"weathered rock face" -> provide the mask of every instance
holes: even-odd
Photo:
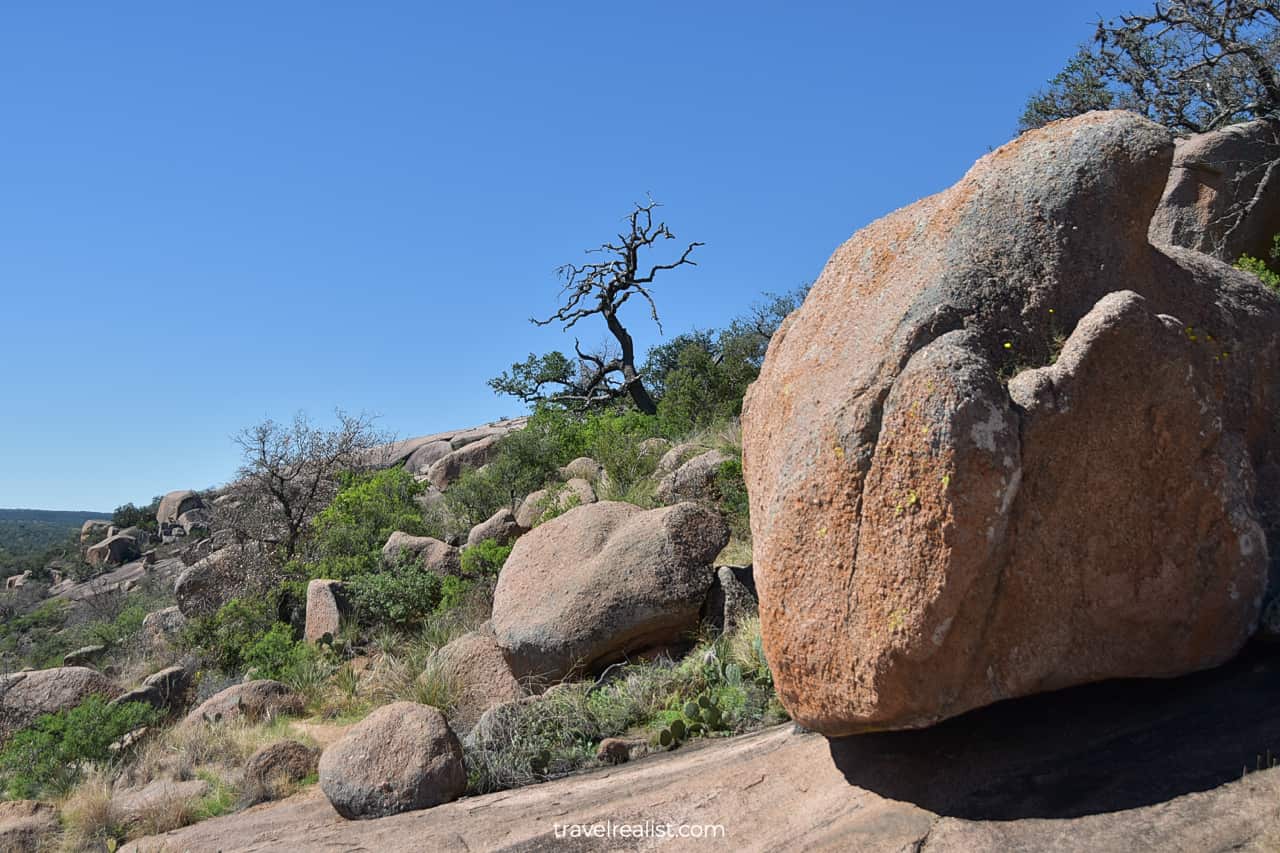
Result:
[[[431,483],[439,489],[444,489],[455,481],[466,468],[479,468],[489,462],[496,454],[500,435],[489,434],[476,440],[458,445],[459,438],[454,439],[455,449],[431,465],[425,474]]]
[[[426,443],[413,452],[405,462],[405,468],[413,475],[426,475],[432,465],[451,453],[454,449],[448,440],[439,440]]]
[[[236,544],[219,550],[201,559],[183,571],[176,579],[174,591],[178,606],[183,616],[188,618],[211,614],[228,601],[244,593],[246,581],[254,565],[261,557],[261,553],[254,544]]]
[[[451,725],[460,733],[464,734],[471,729],[485,712],[493,706],[521,699],[526,693],[515,677],[502,650],[490,633],[469,632],[448,643],[433,655],[431,665],[440,667],[447,671],[458,685],[459,693],[455,710],[451,712]]]
[[[182,723],[186,724],[227,722],[241,717],[254,723],[270,716],[299,713],[303,706],[302,697],[284,684],[270,679],[260,679],[231,686],[212,696],[188,714]]]
[[[74,708],[93,694],[110,699],[123,692],[119,686],[104,676],[89,668],[72,666],[16,673],[0,677],[0,743],[15,732],[29,725],[42,715]]]
[[[123,533],[119,533],[105,539],[86,549],[85,560],[89,565],[98,568],[105,566],[117,566],[138,558],[141,554],[141,546],[135,537]]]
[[[1280,160],[1280,120],[1259,119],[1177,141],[1166,190],[1150,224],[1151,242],[1191,248],[1233,263],[1243,254],[1268,259],[1274,234],[1280,233],[1280,176],[1273,164]]]
[[[744,452],[765,645],[782,701],[798,722],[829,735],[924,725],[1003,698],[1108,678],[1173,675],[1216,665],[1234,654],[1256,626],[1267,582],[1268,542],[1277,525],[1261,508],[1277,506],[1276,427],[1280,302],[1255,279],[1196,252],[1148,243],[1147,233],[1174,151],[1167,131],[1130,113],[1094,113],[1031,132],[982,159],[956,187],[875,222],[838,249],[803,305],[778,332],[743,412]],[[1056,365],[1030,370],[1053,360],[1057,337],[1069,333]]]
[[[492,625],[498,644],[504,649],[516,675],[557,680],[581,668],[589,669],[636,651],[677,640],[695,626],[714,577],[710,564],[729,539],[728,527],[717,512],[693,502],[647,511],[626,503],[603,502],[576,508],[520,537],[504,566],[495,591]]]
[[[341,739],[324,750],[319,762],[319,781],[321,788],[337,812],[347,819],[368,819],[431,807],[456,799],[465,789],[467,780],[461,745],[440,711],[431,707],[408,702],[397,702],[379,708],[355,726]]]
[[[397,531],[390,536],[381,553],[384,564],[390,567],[399,565],[406,561],[416,563],[436,574],[456,574],[461,571],[460,553],[457,548],[432,537],[416,536]]]

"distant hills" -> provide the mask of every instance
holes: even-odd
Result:
[[[112,512],[67,511],[24,509],[0,509],[0,577],[39,567],[48,559],[52,551],[68,543],[79,530],[85,520],[92,518],[111,518]]]

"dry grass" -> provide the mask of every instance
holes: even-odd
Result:
[[[117,840],[123,836],[122,828],[117,825],[111,804],[112,796],[112,781],[107,772],[102,770],[94,770],[59,804],[63,825],[60,849],[65,851],[103,850],[109,840]]]

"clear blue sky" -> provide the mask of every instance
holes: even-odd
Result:
[[[30,0],[0,5],[0,506],[104,510],[169,490],[226,482],[238,461],[229,435],[266,416],[283,419],[302,409],[322,419],[336,406],[379,413],[381,427],[407,437],[520,413],[518,402],[493,396],[484,381],[531,352],[572,345],[572,340],[526,321],[555,307],[554,267],[610,236],[630,204],[651,192],[678,237],[706,241],[698,267],[662,279],[654,290],[668,333],[721,324],[767,290],[784,290],[816,276],[831,251],[862,224],[955,181],[977,156],[1010,138],[1023,102],[1091,34],[1093,17],[1129,8],[1099,2],[735,3],[167,3]],[[639,311],[632,324],[642,347],[659,339]]]

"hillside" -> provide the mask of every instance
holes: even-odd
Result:
[[[111,518],[111,512],[67,511],[27,509],[0,509],[0,575],[7,576],[43,565],[48,551],[66,543],[72,535],[77,533],[84,521],[93,518]]]

